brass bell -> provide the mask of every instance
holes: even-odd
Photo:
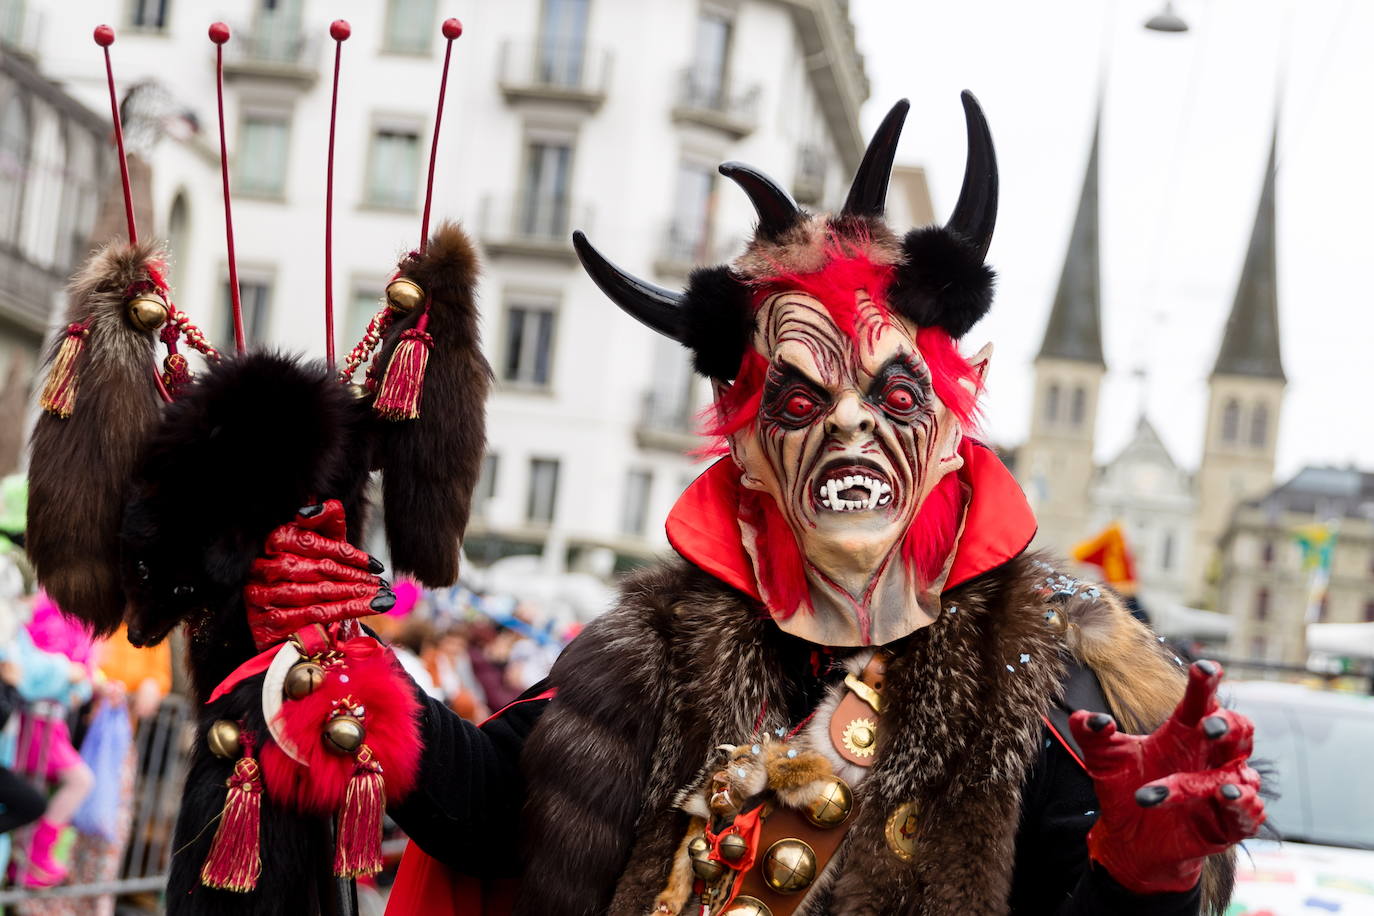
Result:
[[[350,715],[340,715],[331,719],[326,726],[323,737],[327,749],[338,754],[354,754],[364,741],[366,733],[363,724],[356,718]]]
[[[241,753],[241,747],[240,726],[235,722],[226,718],[214,721],[207,732],[206,737],[207,744],[210,750],[215,756],[225,759],[237,759]]]
[[[708,842],[703,836],[698,836],[689,842],[688,847],[688,854],[693,860],[708,857],[710,847]]]
[[[809,845],[800,839],[788,838],[776,842],[766,851],[762,868],[763,877],[770,888],[781,894],[794,894],[809,887],[816,878],[817,864],[815,853]]]
[[[169,312],[166,302],[158,295],[151,293],[141,293],[129,301],[127,305],[127,313],[130,321],[142,331],[151,332],[158,330],[167,320]]]
[[[721,838],[718,849],[721,857],[731,862],[736,862],[743,858],[748,852],[748,843],[739,833],[731,833]]]
[[[284,686],[284,693],[289,699],[300,700],[312,693],[323,684],[325,677],[324,669],[318,663],[307,661],[296,663],[285,675]]]
[[[356,383],[350,383],[344,387],[352,397],[356,399],[364,399],[369,393],[367,389],[364,385]]]
[[[809,805],[805,813],[808,819],[818,827],[831,828],[839,825],[847,818],[853,806],[853,797],[850,788],[844,780],[838,777],[831,777],[819,796]]]
[[[731,907],[725,912],[724,916],[772,916],[772,912],[767,905],[757,898],[746,895],[736,897]]]
[[[692,868],[694,875],[709,884],[716,882],[724,872],[726,866],[722,863],[708,858],[694,858],[692,862]]]
[[[385,290],[387,304],[393,310],[402,314],[408,314],[413,311],[424,301],[425,293],[418,284],[406,277],[399,277],[389,283]]]

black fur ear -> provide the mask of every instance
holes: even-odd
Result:
[[[888,292],[889,307],[919,326],[940,326],[957,341],[990,310],[996,274],[981,258],[971,244],[958,234],[946,228],[936,226],[912,230],[906,234],[902,244],[904,259]]]
[[[727,266],[693,269],[681,307],[683,318],[682,342],[694,352],[693,364],[698,373],[723,382],[731,381],[738,371],[754,330],[754,318],[749,288]]]

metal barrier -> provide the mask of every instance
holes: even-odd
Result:
[[[68,898],[91,898],[160,891],[164,885],[172,853],[173,832],[194,731],[191,706],[184,697],[173,695],[164,699],[154,717],[139,721],[133,740],[134,752],[128,831],[119,859],[117,874],[84,879],[78,868],[66,884],[55,888],[31,889],[22,886],[32,828],[15,831],[11,856],[16,886],[0,889],[0,906],[14,906],[19,914],[46,912],[45,902]],[[47,747],[39,746],[32,762],[29,758],[34,741],[49,733],[54,720],[64,715],[61,706],[34,703],[26,712],[19,737],[15,771],[30,778],[44,791],[52,787],[43,780],[47,767]],[[92,902],[87,902],[77,912],[96,912]]]

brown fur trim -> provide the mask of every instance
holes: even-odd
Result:
[[[743,254],[732,263],[733,270],[745,279],[754,280],[789,273],[806,274],[821,270],[829,258],[831,245],[839,244],[852,255],[863,255],[879,265],[896,265],[903,260],[901,241],[882,220],[857,217],[836,217],[820,214],[809,216],[775,238],[754,237]]]
[[[474,246],[457,224],[443,222],[434,233],[424,254],[403,259],[398,269],[421,286],[430,297],[428,330],[433,338],[418,419],[397,422],[380,421],[378,454],[383,473],[383,494],[386,530],[394,566],[432,587],[450,586],[457,580],[460,548],[470,514],[471,500],[481,469],[485,448],[485,408],[492,372],[481,350],[474,290],[480,266]],[[419,321],[421,309],[392,326],[378,356],[377,365],[387,366],[402,333]]]
[[[155,333],[138,330],[126,318],[125,290],[136,282],[148,280],[148,263],[162,258],[156,245],[116,242],[95,253],[71,281],[66,323],[91,322],[88,340],[78,360],[79,396],[73,415],[63,420],[45,413],[40,416],[32,433],[26,546],[40,581],[62,611],[84,620],[96,634],[114,633],[122,619],[125,601],[120,585],[118,533],[126,488],[139,453],[158,418],[160,406],[153,377]],[[56,355],[60,340],[51,347],[49,363]]]

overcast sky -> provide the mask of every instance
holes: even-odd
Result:
[[[1355,464],[1374,471],[1374,295],[1370,288],[1374,223],[1374,4],[1366,0],[1179,0],[1174,6],[1193,28],[1180,36],[1145,31],[1141,24],[1163,6],[1160,0],[852,0],[851,9],[873,87],[862,121],[870,132],[896,98],[913,102],[898,160],[926,166],[937,214],[947,214],[959,194],[965,145],[958,91],[968,87],[978,96],[991,123],[1001,172],[1001,209],[989,259],[1002,278],[993,312],[965,340],[972,351],[989,339],[996,345],[987,413],[990,438],[1009,445],[1022,441],[1028,429],[1032,358],[1039,347],[1076,207],[1099,91],[1104,93],[1101,208],[1104,345],[1108,367],[1096,441],[1100,460],[1116,455],[1132,431],[1142,403],[1178,462],[1195,469],[1201,454],[1207,380],[1232,300],[1259,195],[1276,101],[1281,100],[1278,187],[1280,318],[1288,387],[1279,432],[1278,475],[1283,479],[1305,464]]]

